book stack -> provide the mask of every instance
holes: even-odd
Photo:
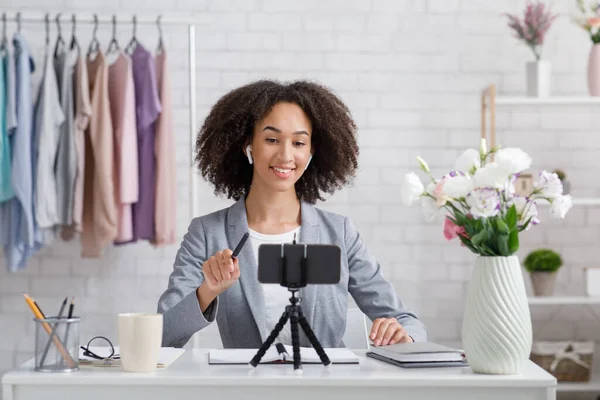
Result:
[[[373,345],[367,355],[372,358],[406,368],[448,367],[461,366],[468,366],[463,350],[455,349],[438,344],[429,342],[414,342],[412,343],[400,343],[392,345],[373,347]]]

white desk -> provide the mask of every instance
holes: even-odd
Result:
[[[295,375],[292,365],[260,365],[256,370],[244,365],[207,365],[207,350],[189,350],[166,369],[146,374],[125,372],[120,368],[82,367],[78,372],[59,374],[39,373],[32,370],[33,360],[4,375],[2,380],[4,400],[66,400],[71,399],[104,400],[124,399],[131,400],[214,399],[265,400],[277,396],[286,400],[353,399],[457,399],[466,400],[501,399],[554,400],[556,395],[556,379],[533,363],[529,361],[522,375],[503,376],[473,374],[469,367],[420,369],[403,369],[364,356],[364,351],[355,351],[360,357],[360,365],[333,365],[327,369],[321,365],[303,365],[303,375]]]

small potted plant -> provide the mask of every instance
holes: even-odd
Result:
[[[553,295],[556,279],[556,273],[562,265],[562,259],[558,253],[549,249],[542,248],[531,252],[527,256],[524,261],[525,268],[531,275],[532,284],[535,297],[536,296],[549,296]]]
[[[563,186],[563,194],[567,194],[570,193],[570,183],[566,178],[566,173],[561,169],[555,169],[553,172],[557,175]]]
[[[551,13],[549,9],[545,3],[541,1],[529,2],[526,7],[522,18],[516,15],[506,13],[508,20],[508,25],[514,32],[514,37],[525,43],[532,50],[535,60],[526,63],[527,83],[527,95],[534,97],[545,97],[550,96],[551,67],[549,61],[541,59],[541,48],[544,43],[544,37],[554,21],[558,16]]]

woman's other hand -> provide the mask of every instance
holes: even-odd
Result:
[[[375,346],[385,345],[389,345],[404,342],[413,342],[413,340],[396,318],[379,318],[374,320],[370,335],[370,338],[373,342]]]

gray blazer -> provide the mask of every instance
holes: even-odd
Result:
[[[224,348],[258,348],[266,338],[265,311],[265,301],[261,285],[257,277],[257,266],[252,247],[247,242],[239,255],[240,279],[216,298],[205,312],[201,312],[195,290],[202,284],[204,277],[201,269],[204,261],[217,251],[235,247],[248,228],[244,197],[230,207],[193,219],[178,251],[167,289],[158,300],[158,312],[164,315],[163,346],[183,347],[194,333],[206,327],[216,319]],[[426,341],[426,329],[414,314],[407,311],[391,284],[382,276],[380,265],[369,252],[349,218],[319,209],[307,203],[301,202],[301,230],[298,242],[309,244],[336,244],[342,249],[341,278],[337,285],[308,285],[299,291],[302,309],[309,323],[323,347],[343,347],[342,337],[345,331],[348,297],[349,292],[361,310],[372,320],[382,317],[395,317],[415,341]],[[311,346],[308,340],[300,328],[301,346]]]

